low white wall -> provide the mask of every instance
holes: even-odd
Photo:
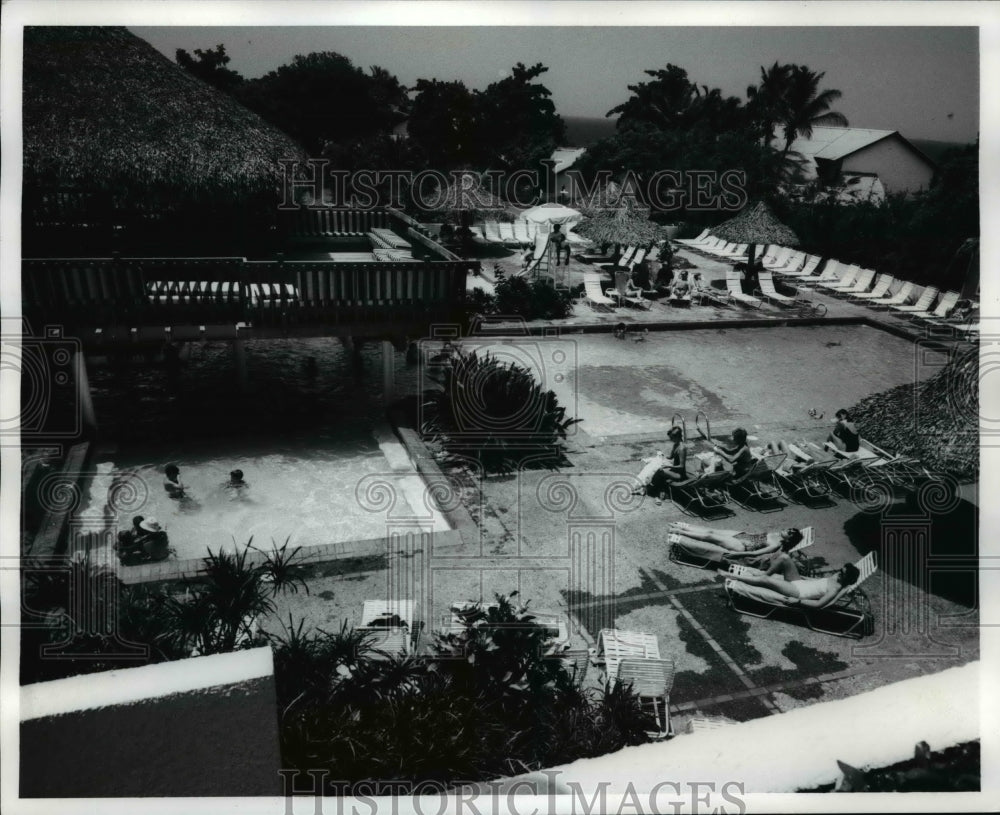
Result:
[[[925,740],[934,751],[980,738],[980,662],[974,663],[888,685],[847,699],[817,704],[747,722],[679,736],[667,742],[628,748],[607,756],[580,761],[503,782],[501,788],[527,781],[538,783],[539,794],[545,794],[550,779],[555,780],[556,795],[570,793],[572,783],[587,792],[608,781],[607,795],[626,795],[631,790],[647,792],[666,782],[710,784],[718,791],[728,783],[741,783],[746,793],[786,793],[832,783],[840,777],[838,759],[858,768],[882,767],[913,758],[915,744]]]

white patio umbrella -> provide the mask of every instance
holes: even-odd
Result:
[[[523,212],[520,217],[537,223],[564,224],[581,220],[583,216],[579,211],[558,203],[548,203],[533,207]]]

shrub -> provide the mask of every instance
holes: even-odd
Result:
[[[526,319],[559,319],[567,317],[572,312],[571,296],[568,290],[555,288],[551,283],[544,279],[529,280],[521,276],[506,276],[499,267],[495,267],[496,282],[495,313],[502,315],[520,316]]]
[[[489,354],[480,356],[473,352],[467,354],[455,350],[444,363],[439,389],[425,392],[422,432],[441,443],[447,453],[462,460],[475,459],[486,472],[506,472],[529,463],[536,466],[557,466],[563,459],[563,444],[569,427],[582,420],[566,418],[566,408],[560,406],[553,391],[543,391],[530,371],[514,363],[503,363]]]
[[[524,605],[515,604],[509,597],[497,596],[495,607],[475,606],[466,617],[462,632],[436,636],[432,654],[425,658],[365,659],[369,649],[363,637],[345,627],[337,634],[302,635],[301,625],[275,641],[275,666],[282,731],[282,766],[306,772],[326,772],[326,777],[346,783],[373,778],[406,782],[435,781],[446,784],[487,779],[539,769],[645,742],[648,724],[630,687],[621,685],[601,693],[588,693],[575,683],[562,661],[546,653],[544,632]],[[344,793],[337,783],[327,782],[325,794]]]

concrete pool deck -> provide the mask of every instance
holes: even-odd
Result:
[[[568,443],[568,465],[557,472],[536,470],[472,480],[476,489],[458,490],[474,523],[462,531],[462,543],[444,548],[431,538],[409,549],[398,548],[306,567],[311,594],[282,598],[269,630],[292,615],[324,630],[337,630],[344,621],[358,626],[364,600],[404,594],[426,600],[425,637],[438,628],[451,602],[517,592],[536,610],[558,610],[568,616],[574,648],[592,647],[601,628],[614,627],[656,634],[662,655],[674,657],[678,671],[671,700],[677,730],[690,718],[708,714],[739,722],[825,700],[847,697],[889,682],[940,671],[979,658],[978,617],[965,583],[959,590],[910,561],[928,555],[975,580],[975,509],[965,500],[932,516],[915,514],[904,500],[878,508],[837,495],[828,507],[812,508],[788,502],[777,512],[754,512],[735,505],[730,518],[701,521],[685,516],[668,500],[662,506],[609,489],[613,481],[627,482],[641,467],[640,458],[664,446],[674,410],[683,413],[693,440],[693,411],[705,407],[712,418],[715,438],[741,423],[762,442],[772,438],[823,440],[831,427],[833,411],[873,392],[934,374],[944,356],[936,352],[914,356],[912,345],[868,327],[831,325],[823,327],[776,327],[772,330],[664,332],[633,346],[604,335],[574,337],[577,363],[559,367],[571,412],[585,419]],[[669,561],[665,530],[676,519],[718,528],[757,531],[812,525],[818,542],[807,552],[813,567],[836,567],[876,550],[881,568],[865,586],[875,617],[875,634],[858,641],[820,634],[798,624],[739,615],[726,606],[719,576]],[[600,684],[600,669],[590,667],[588,685]],[[818,421],[807,412],[818,407],[826,414]],[[522,353],[515,342],[508,353]]]

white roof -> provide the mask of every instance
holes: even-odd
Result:
[[[832,127],[818,126],[813,128],[811,137],[798,136],[791,145],[791,150],[807,157],[835,160],[846,156],[894,134],[899,131],[880,130],[846,127]]]
[[[569,168],[586,152],[586,148],[557,148],[552,154],[551,159],[554,163],[553,170],[554,173],[559,173]]]

